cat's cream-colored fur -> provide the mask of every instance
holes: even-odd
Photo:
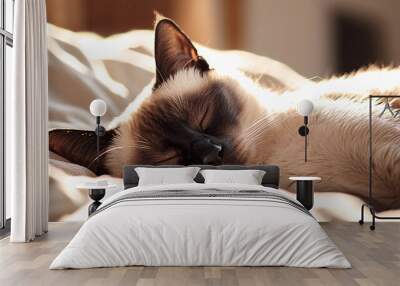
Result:
[[[400,68],[380,68],[373,67],[356,73],[309,84],[297,90],[277,92],[267,87],[262,87],[252,80],[236,73],[232,76],[213,71],[204,76],[192,69],[184,69],[167,81],[154,92],[175,101],[185,100],[185,94],[205,87],[212,82],[218,82],[223,85],[228,85],[242,100],[244,108],[234,135],[242,140],[242,148],[247,164],[278,164],[281,168],[282,188],[293,189],[291,183],[287,178],[292,175],[318,175],[324,179],[317,186],[317,191],[330,192],[344,192],[356,195],[365,199],[368,191],[368,94],[390,95],[400,92]],[[384,209],[400,206],[400,121],[387,117],[378,118],[375,110],[373,124],[375,132],[373,145],[374,187],[374,195],[379,207]],[[302,124],[303,119],[295,110],[297,101],[302,98],[310,98],[314,103],[316,108],[310,117],[309,156],[308,162],[304,163],[304,138],[298,135],[297,130]],[[114,175],[119,176],[120,164],[134,164],[134,152],[140,152],[140,149],[116,149],[107,155],[108,164]],[[115,141],[112,148],[137,144],[131,125],[129,115],[120,126],[120,135]],[[142,101],[151,100],[151,96]]]
[[[279,165],[283,174],[282,187],[293,188],[287,178],[292,175],[317,175],[323,178],[322,182],[317,185],[317,190],[326,192],[335,191],[350,193],[366,199],[368,191],[368,95],[387,95],[400,94],[400,68],[380,68],[373,67],[353,74],[322,81],[294,91],[277,94],[287,104],[279,105],[280,108],[270,108],[269,100],[265,98],[266,116],[257,126],[252,134],[248,148],[252,151],[247,162],[260,164],[271,163]],[[378,107],[374,105],[373,128],[374,132],[373,143],[373,165],[374,197],[381,208],[398,208],[400,204],[400,121],[386,116],[380,119],[377,115],[383,106]],[[294,110],[297,97],[308,98],[314,101],[316,109],[310,117],[309,156],[308,162],[304,163],[304,138],[297,135],[297,129],[302,123],[302,118]],[[271,105],[277,99],[271,98]]]

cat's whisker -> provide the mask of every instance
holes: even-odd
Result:
[[[173,102],[175,103],[174,107],[177,113],[178,112],[179,114],[180,108],[181,107],[186,106],[183,104],[185,104],[183,96],[181,94],[177,93],[176,95],[175,93],[175,99],[177,99]]]
[[[140,140],[137,140],[138,143],[141,143],[136,146],[139,147],[142,149],[151,149],[151,146],[147,144],[149,143],[145,142],[144,142]]]
[[[249,142],[251,142],[255,140],[257,138],[262,134],[263,134],[264,129],[260,129],[257,131],[252,133],[251,136],[246,135],[246,136],[243,137],[243,139]]]
[[[268,115],[264,115],[266,116],[263,116],[254,121],[251,125],[245,128],[244,131],[248,131],[247,130],[251,129],[262,121],[266,118],[267,118]]]
[[[142,147],[148,147],[146,148],[150,149],[152,146],[148,140],[148,139],[144,137],[138,133],[138,134],[135,135],[140,139],[137,139],[137,142],[141,144]],[[145,148],[143,148],[141,148],[143,149]]]
[[[243,133],[241,137],[242,137],[245,142],[250,145],[255,144],[257,144],[260,139],[264,138],[264,131],[267,129],[272,129],[276,128],[279,124],[280,123],[276,120],[267,120],[269,121],[264,121],[259,123],[256,129],[254,129],[250,132]]]
[[[262,117],[257,120],[243,131],[246,132],[247,135],[251,135],[253,131],[257,130],[261,127],[265,125],[265,123],[267,123],[271,120],[271,116],[268,114],[266,114],[266,115]],[[266,121],[267,120],[269,121]]]
[[[261,132],[264,128],[261,126],[263,125],[259,126],[258,127],[253,129],[250,131],[244,132],[242,133],[242,137],[250,137],[255,135]]]
[[[259,141],[263,139],[267,136],[268,136],[268,132],[260,132],[258,135],[251,138],[252,142],[254,142],[254,144],[258,143]],[[273,123],[272,125],[266,126],[264,130],[270,130],[278,128],[279,124],[277,123]]]
[[[243,144],[248,147],[254,148],[254,146],[258,145],[260,141],[260,140],[265,138],[263,133],[261,131],[260,133],[256,135],[257,136],[243,138]]]
[[[101,153],[93,159],[89,165],[88,166],[89,170],[93,163],[94,163],[99,159],[106,154],[110,152],[118,149],[131,148],[136,148],[139,146],[135,145],[130,145],[128,146],[119,146],[111,148],[108,149]]]
[[[140,141],[142,140],[138,140],[136,141],[138,146],[138,147],[142,147],[142,149],[145,148],[149,148],[149,150],[151,146],[146,142]]]
[[[264,131],[266,129],[272,129],[277,127],[280,123],[278,120],[267,120],[269,121],[265,121],[259,126],[258,131]]]
[[[257,134],[263,130],[264,130],[264,124],[261,124],[259,125],[255,128],[254,128],[248,132],[245,133],[245,136],[248,137],[255,136],[253,135]]]
[[[246,128],[243,135],[247,137],[253,136],[253,135],[258,133],[265,128],[263,127],[269,122],[265,120],[268,119],[268,116],[264,116],[264,117],[260,119],[256,122],[253,124],[252,124],[251,128]]]
[[[137,145],[137,148],[140,149],[147,150],[151,150],[151,148],[147,146],[139,145]]]
[[[175,111],[179,113],[181,110],[185,105],[185,99],[182,94],[178,91],[174,90],[171,90],[170,95],[171,108],[175,109]]]
[[[251,142],[251,144],[255,144],[258,143],[259,140],[264,138],[264,136],[265,134],[260,132],[260,133],[255,136],[254,136],[250,138],[249,137],[249,142]]]

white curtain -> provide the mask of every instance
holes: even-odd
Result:
[[[14,40],[13,57],[14,61],[13,80],[13,91],[10,97],[6,97],[6,187],[11,189],[11,231],[10,242],[28,242],[48,231],[48,131],[47,127],[48,115],[47,99],[48,95],[46,11],[45,0],[17,0],[15,4]]]

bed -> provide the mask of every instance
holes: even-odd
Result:
[[[265,171],[261,185],[219,184],[205,184],[200,173],[195,178],[196,183],[143,186],[138,186],[139,177],[135,170],[136,166],[128,166],[124,168],[124,190],[106,199],[95,213],[87,220],[73,239],[51,264],[50,269],[109,267],[136,265],[153,266],[277,266],[351,268],[350,263],[323,230],[313,216],[298,202],[294,200],[284,191],[279,188],[279,168],[275,166],[204,166],[200,169],[221,169],[234,170],[255,169]]]
[[[48,23],[49,83],[49,129],[80,129],[93,130],[94,120],[88,109],[90,102],[94,99],[104,99],[108,106],[107,113],[102,118],[102,122],[107,129],[115,127],[123,113],[134,108],[139,101],[150,94],[152,89],[155,69],[153,52],[154,46],[154,30],[133,30],[125,33],[104,37],[88,32],[73,32]],[[122,178],[103,175],[98,177],[86,167],[70,162],[65,158],[50,152],[49,169],[50,194],[49,213],[49,221],[84,221],[87,215],[87,208],[91,203],[86,190],[77,190],[76,185],[86,182],[93,182],[106,179],[117,187],[107,192],[106,198],[123,189]],[[290,90],[304,90],[309,95],[309,86],[315,83],[298,74],[289,67],[273,59],[242,51],[223,51],[213,49],[197,44],[200,54],[204,56],[212,67],[218,70],[231,69],[242,72],[257,80],[263,86],[273,86],[278,90],[285,86]],[[328,191],[320,184],[315,184],[315,206],[311,212],[320,221],[358,221],[363,200],[349,193],[345,185],[338,185],[334,192]],[[288,179],[290,176],[305,175],[314,175],[323,176],[318,171],[297,173],[281,170],[281,187],[294,193],[296,184]],[[400,216],[400,210],[391,210],[378,213],[382,216]],[[365,219],[371,219],[369,215]]]

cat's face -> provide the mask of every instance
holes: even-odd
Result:
[[[155,39],[155,56],[157,71],[157,76],[152,95],[144,101],[128,122],[119,126],[119,135],[115,138],[111,148],[115,148],[106,155],[109,169],[116,169],[121,162],[125,164],[203,164],[244,163],[244,155],[238,133],[240,126],[240,119],[243,108],[243,100],[234,84],[216,74],[209,66],[205,59],[199,56],[196,49],[187,37],[172,21],[165,19],[157,23]]]
[[[242,163],[239,150],[240,142],[236,140],[238,134],[239,120],[243,105],[239,96],[235,96],[234,91],[227,85],[217,80],[210,79],[211,75],[200,75],[198,71],[192,69],[178,73],[173,81],[187,80],[187,87],[178,88],[174,82],[167,83],[154,91],[151,97],[142,104],[129,121],[119,127],[119,136],[115,138],[113,148],[123,147],[116,150],[119,154],[114,153],[115,159],[120,162],[122,154],[129,155],[128,161],[143,164],[203,164]],[[131,146],[131,148],[124,148],[124,146]]]

